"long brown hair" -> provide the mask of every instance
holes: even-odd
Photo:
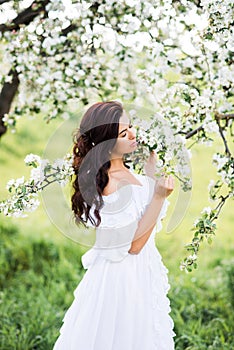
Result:
[[[89,108],[83,116],[79,127],[75,132],[74,136],[73,157],[74,157],[73,166],[75,174],[75,178],[72,184],[74,191],[71,198],[72,208],[74,215],[76,224],[86,224],[89,219],[94,226],[99,226],[101,219],[99,211],[104,205],[102,194],[109,180],[108,171],[110,167],[110,154],[116,142],[118,136],[119,126],[119,120],[123,113],[123,108],[121,103],[114,101],[100,102],[96,103]],[[91,217],[90,209],[93,205],[95,218]],[[98,219],[96,223],[94,219]],[[124,161],[125,166],[128,168]]]

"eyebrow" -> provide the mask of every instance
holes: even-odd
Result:
[[[128,128],[124,129],[117,135],[119,135],[126,131],[127,129]],[[129,122],[129,126],[131,123],[131,119]]]
[[[128,129],[124,129],[117,135],[119,135]]]

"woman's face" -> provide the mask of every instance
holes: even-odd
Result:
[[[124,154],[133,152],[137,147],[136,136],[136,129],[132,126],[128,117],[126,113],[124,111],[123,114],[120,118],[119,123],[119,132],[117,140],[115,145],[111,153],[113,158],[114,157],[122,157],[123,155]]]

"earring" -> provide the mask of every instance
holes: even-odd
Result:
[[[109,149],[108,153],[111,155],[111,151]]]

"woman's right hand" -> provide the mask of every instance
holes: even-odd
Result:
[[[156,183],[154,189],[154,197],[166,198],[167,197],[171,194],[174,189],[175,184],[174,181],[174,177],[171,175],[163,175]]]

